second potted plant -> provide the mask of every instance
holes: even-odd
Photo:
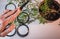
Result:
[[[58,19],[59,19],[60,15],[60,5],[57,1],[53,0],[44,0],[44,2],[43,0],[39,6],[39,12],[42,17],[49,21],[54,21]]]

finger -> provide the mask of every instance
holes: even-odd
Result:
[[[3,17],[4,19],[8,17],[16,12],[16,10],[12,10],[14,11],[10,11],[4,15],[3,15],[2,19]]]
[[[15,20],[18,15],[20,14],[20,10],[18,8],[16,12],[16,13],[5,19],[3,23],[4,27],[9,23]]]
[[[15,25],[13,24],[11,24],[11,26],[0,34],[0,37],[4,37],[9,33],[15,28]]]
[[[9,12],[11,10],[6,9],[8,10],[3,11],[3,14],[1,14],[0,18],[3,19],[5,18],[2,16]]]
[[[3,14],[0,14],[0,19],[2,15]]]
[[[3,25],[3,21],[4,20],[0,19],[0,34],[2,31],[4,26]]]
[[[4,10],[2,15],[3,15],[9,12],[11,10],[5,9],[7,10]]]

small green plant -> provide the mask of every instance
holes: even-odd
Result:
[[[45,3],[39,7],[42,11],[43,12],[51,11],[50,10],[49,5],[47,5],[53,1],[50,0],[44,0],[43,2]]]

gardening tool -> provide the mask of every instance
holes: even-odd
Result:
[[[19,22],[20,23],[22,23],[18,26],[17,30],[15,27],[15,31],[12,35],[8,35],[6,36],[11,37],[15,35],[17,31],[17,34],[22,37],[24,37],[28,35],[29,31],[29,27],[25,24],[27,22],[29,21],[29,16],[26,12],[25,15],[26,13],[28,17],[26,22],[25,23],[19,21],[18,17],[17,19]],[[20,26],[21,26],[24,25],[28,30],[28,32],[25,34],[24,35],[20,34],[18,30]],[[24,3],[20,8],[21,12],[22,10],[26,5],[28,2],[29,4],[29,0],[26,0],[28,1]],[[5,8],[6,9],[9,9],[7,8],[8,6],[8,5],[12,4],[15,8],[16,10],[16,5],[14,3],[10,3],[6,5]],[[7,24],[10,25],[11,25],[11,23]],[[19,7],[19,6],[18,5],[18,7]],[[10,9],[10,11],[11,11],[11,10]]]

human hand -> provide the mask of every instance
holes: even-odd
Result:
[[[11,24],[9,28],[5,29],[7,25],[15,20],[16,18],[20,13],[20,8],[19,7],[16,9],[11,11],[9,10],[5,10],[1,16],[0,14],[0,37],[4,37],[5,36],[12,31],[15,27],[14,23]]]

